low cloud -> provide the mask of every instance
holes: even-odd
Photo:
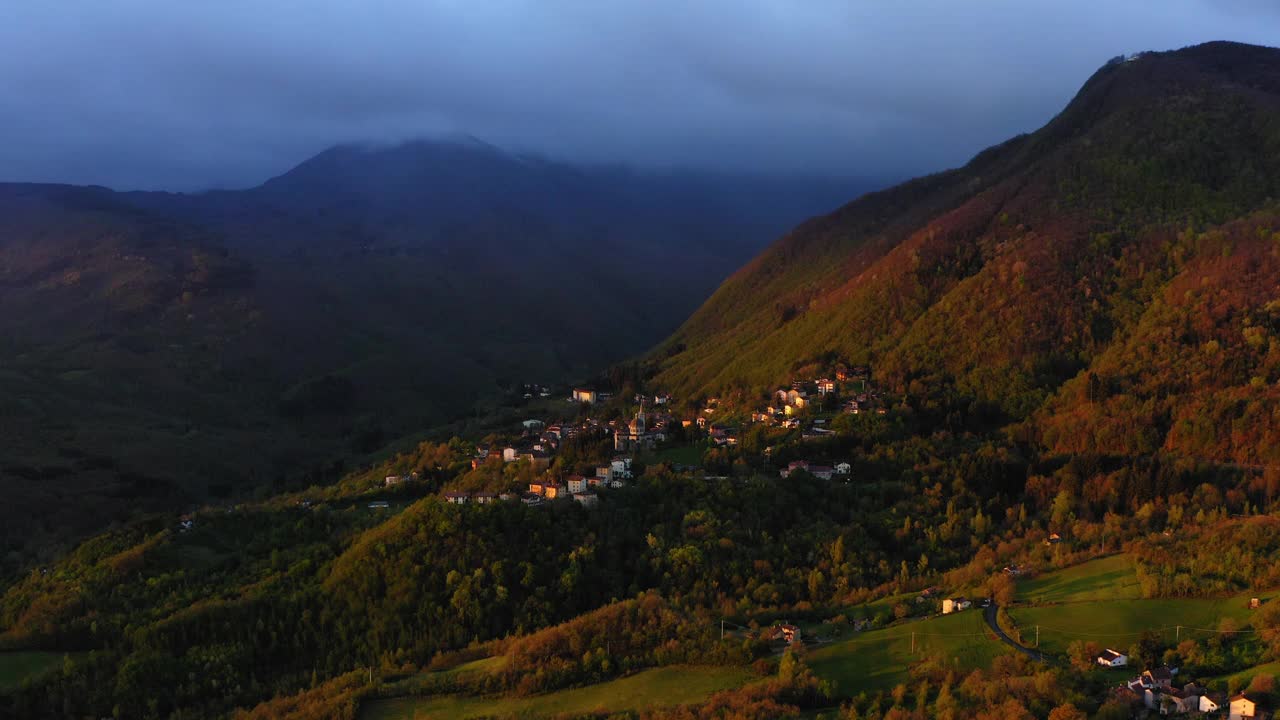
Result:
[[[620,3],[578,0],[291,2],[193,3],[73,0],[59,3],[9,3],[0,8],[0,43],[8,60],[0,65],[0,179],[104,184],[121,188],[195,189],[254,185],[334,143],[468,133],[505,146],[584,161],[899,177],[955,166],[989,144],[1038,127],[1062,107],[1092,71],[1115,54],[1226,39],[1264,43],[1275,33],[1275,5],[1247,0],[1045,2],[921,0],[892,3],[770,0]]]

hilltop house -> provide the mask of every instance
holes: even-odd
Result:
[[[588,488],[587,480],[582,475],[572,475],[567,478],[566,484],[568,491],[575,494],[583,492]]]
[[[1107,648],[1097,657],[1096,662],[1100,665],[1113,668],[1126,666],[1129,660],[1128,656],[1112,649]]]
[[[549,484],[544,487],[544,497],[548,499],[554,499],[560,497],[562,497],[567,493],[563,485]]]
[[[596,391],[592,389],[582,388],[575,388],[572,392],[572,401],[582,403],[595,404],[599,398]]]
[[[470,496],[466,493],[458,492],[448,492],[443,495],[446,501],[452,504],[465,504],[470,501]]]
[[[817,381],[817,390],[820,394],[825,395],[834,393],[836,390],[836,383],[832,380],[828,378],[822,378]]]
[[[482,492],[474,494],[473,498],[477,504],[486,504],[497,501],[498,497],[496,494],[489,492]]]

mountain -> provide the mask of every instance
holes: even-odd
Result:
[[[1280,227],[1280,50],[1216,41],[1172,52],[1143,54],[1110,62],[1094,74],[1065,109],[1041,129],[984,151],[963,167],[869,194],[795,228],[734,274],[670,339],[651,354],[658,384],[683,396],[735,393],[749,403],[777,384],[829,370],[838,361],[871,365],[878,380],[916,409],[955,428],[973,423],[1016,428],[1018,436],[1057,451],[1138,454],[1166,452],[1203,460],[1257,463],[1280,459],[1280,420],[1272,410],[1280,393],[1280,268],[1276,256]]]
[[[140,509],[233,497],[246,490],[336,480],[345,466],[404,434],[484,411],[529,381],[550,385],[588,376],[648,347],[673,329],[724,276],[781,229],[846,197],[863,183],[837,179],[724,177],[688,171],[652,172],[577,166],[513,154],[473,140],[334,147],[254,189],[193,194],[119,193],[103,188],[16,184],[0,186],[0,399],[0,484],[10,501],[1,513],[7,561],[16,565],[31,547],[46,548]]]
[[[1179,677],[1218,696],[1275,689],[1269,672],[1280,657],[1280,477],[1272,468],[1280,360],[1280,208],[1280,51],[1216,43],[1109,62],[1047,127],[980,154],[968,166],[866,196],[790,232],[734,276],[637,373],[619,373],[618,397],[582,416],[571,403],[533,405],[489,428],[393,451],[329,484],[177,513],[144,513],[9,581],[0,596],[0,717],[262,718],[473,716],[688,718],[866,717],[1127,718],[1144,705],[1098,669],[1106,647],[1128,652],[1136,669],[1179,666]],[[184,363],[152,362],[150,383],[179,378],[155,403],[198,383],[237,382],[241,399],[281,378],[313,377],[276,398],[289,422],[246,413],[242,436],[271,444],[326,436],[328,422],[360,413],[379,377],[359,367],[307,376],[339,351],[301,344],[313,331],[348,349],[350,285],[333,288],[320,325],[306,295],[283,312],[277,302],[309,288],[301,279],[435,267],[472,248],[445,235],[395,234],[372,180],[321,187],[307,179],[302,197],[341,197],[312,214],[266,198],[284,187],[204,198],[114,195],[98,189],[10,188],[7,218],[59,216],[60,252],[44,257],[38,238],[16,243],[3,278],[36,319],[16,339],[75,327],[80,343],[139,354],[165,337],[217,354],[220,371],[192,375]],[[802,429],[758,422],[735,435],[685,426],[676,407],[719,396],[712,419],[733,424],[779,383],[869,362],[872,376],[832,383],[840,401],[866,393],[879,412],[801,411]],[[677,391],[651,420],[667,437],[612,463],[635,381]],[[549,462],[483,460],[493,448],[530,441],[524,417],[561,425]],[[355,251],[331,224],[337,216],[360,224]],[[67,364],[57,380],[75,383],[98,369]],[[418,295],[404,291],[378,310],[389,314]],[[47,353],[65,363],[80,350],[68,344]],[[85,468],[114,469],[98,458],[79,457]],[[224,440],[225,461],[249,464]]]

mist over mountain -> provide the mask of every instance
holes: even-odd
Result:
[[[251,190],[192,194],[118,193],[102,188],[36,185],[1,186],[0,291],[4,300],[1,384],[6,405],[2,481],[15,509],[6,534],[10,543],[40,543],[161,498],[171,504],[233,494],[246,488],[318,479],[401,435],[472,415],[530,382],[553,385],[590,374],[644,349],[675,327],[718,281],[785,227],[865,189],[870,182],[835,178],[741,177],[678,170],[661,174],[579,166],[512,154],[473,139],[332,148]]]

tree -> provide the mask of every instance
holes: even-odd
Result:
[[[1065,703],[1053,709],[1048,716],[1048,720],[1087,720],[1087,715],[1081,710],[1069,703]]]

